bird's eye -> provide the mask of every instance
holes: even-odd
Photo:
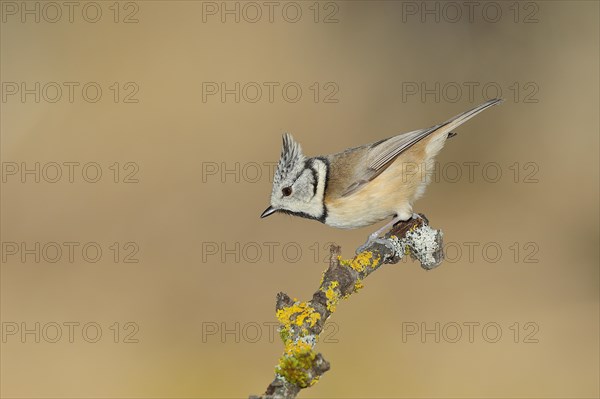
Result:
[[[287,197],[287,196],[291,195],[292,191],[291,187],[284,187],[282,190],[282,194]]]

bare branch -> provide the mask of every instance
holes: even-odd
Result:
[[[368,242],[352,260],[341,260],[341,248],[333,244],[330,248],[330,263],[317,290],[309,302],[301,302],[281,292],[277,294],[276,314],[280,324],[279,332],[286,349],[275,369],[275,378],[262,396],[251,396],[250,399],[294,399],[302,389],[314,385],[330,367],[329,363],[319,354],[313,350],[324,327],[325,323],[335,310],[340,300],[345,299],[362,288],[364,279],[385,263],[398,263],[406,254],[419,261],[424,269],[429,270],[439,265],[443,259],[442,244],[442,232],[430,228],[424,215],[419,215],[407,221],[396,224],[382,239]]]

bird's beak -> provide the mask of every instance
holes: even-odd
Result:
[[[264,218],[276,212],[277,210],[278,209],[271,207],[273,206],[269,206],[261,215],[261,216],[259,217]]]

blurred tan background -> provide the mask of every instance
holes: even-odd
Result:
[[[278,160],[282,132],[292,132],[309,155],[324,154],[435,124],[499,94],[507,101],[462,126],[440,155],[441,176],[414,207],[444,232],[450,260],[428,273],[411,261],[383,268],[365,282],[365,289],[340,305],[318,347],[332,367],[317,385],[300,393],[305,398],[488,397],[599,397],[598,149],[599,3],[552,1],[482,3],[470,9],[460,3],[361,1],[274,3],[271,23],[268,5],[230,2],[159,1],[76,3],[70,21],[69,8],[38,2],[2,2],[1,36],[2,263],[1,268],[1,396],[15,398],[235,398],[264,392],[283,347],[273,330],[275,294],[280,290],[300,299],[310,299],[326,266],[327,242],[338,242],[347,258],[375,227],[351,231],[336,230],[313,221],[279,215],[260,220],[271,191],[271,165]],[[221,82],[232,92],[221,99]]]

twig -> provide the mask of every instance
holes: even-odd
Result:
[[[342,260],[340,256],[341,248],[335,244],[330,247],[331,257],[329,267],[324,273],[319,287],[309,302],[293,300],[283,292],[277,293],[276,314],[280,323],[279,332],[286,349],[275,369],[275,377],[262,396],[250,396],[250,399],[294,399],[302,389],[314,385],[325,372],[329,370],[330,365],[321,355],[313,350],[328,318],[332,315],[341,299],[345,299],[363,287],[362,281],[382,265],[388,263],[397,263],[407,254],[419,261],[424,269],[429,270],[439,265],[443,259],[442,244],[442,232],[430,228],[424,214],[407,221],[398,223],[385,235],[384,239],[371,242],[351,260]]]

